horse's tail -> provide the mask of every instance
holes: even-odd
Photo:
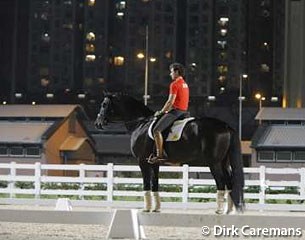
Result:
[[[238,212],[239,211],[243,211],[244,207],[244,194],[243,190],[244,186],[244,179],[243,164],[241,150],[241,144],[238,135],[236,131],[232,131],[231,136],[230,145],[228,153],[228,156],[230,160],[230,163],[232,171],[232,190],[230,194],[235,206]]]

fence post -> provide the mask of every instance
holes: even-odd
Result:
[[[35,199],[39,199],[40,198],[41,190],[41,164],[40,162],[36,162],[35,165],[35,180],[34,185],[35,183],[34,187],[35,189]]]
[[[9,185],[10,193],[10,198],[14,198],[15,196],[15,194],[13,192],[15,188],[15,184],[16,170],[16,162],[11,162],[10,165],[10,177],[11,177]]]
[[[266,192],[266,167],[264,166],[260,166],[259,174],[260,182],[260,188],[259,199],[259,203],[260,205],[264,205],[265,203],[265,199],[266,195],[265,190]]]
[[[300,171],[300,185],[299,189],[300,197],[303,199],[301,200],[305,200],[305,168],[301,168]]]
[[[183,203],[187,203],[188,201],[188,195],[189,179],[189,166],[186,164],[184,164],[183,167],[183,182],[182,197],[182,201]]]
[[[80,193],[79,197],[82,201],[84,198],[83,193],[84,189],[85,171],[84,166],[85,166],[82,162],[79,166],[79,179],[81,194]]]
[[[114,167],[113,163],[108,163],[107,166],[107,200],[108,202],[112,202],[113,200],[113,174],[114,176],[113,171],[113,165]]]

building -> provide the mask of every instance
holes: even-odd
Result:
[[[167,89],[169,78],[169,66],[177,57],[177,41],[184,35],[178,36],[178,19],[177,0],[171,0],[165,1],[157,0],[155,1],[112,1],[112,11],[110,17],[110,23],[111,27],[109,37],[110,38],[109,45],[110,51],[109,56],[111,60],[109,67],[109,74],[108,81],[106,85],[109,89],[125,91],[142,98],[144,94],[144,89],[145,71],[148,70],[148,95],[163,96],[167,93]],[[147,60],[147,68],[146,65],[146,58]]]
[[[305,86],[304,82],[305,74],[304,68],[305,60],[305,30],[304,32],[305,24],[305,1],[301,0],[297,1],[287,0],[285,6],[285,12],[286,16],[285,21],[285,54],[284,63],[285,69],[284,73],[283,96],[283,107],[296,107],[301,108],[305,106]]]
[[[276,96],[280,100],[283,93],[284,67],[285,32],[285,0],[260,0],[258,1],[249,1],[248,14],[248,50],[249,48],[248,57],[248,87],[247,92],[252,94],[251,98],[254,99],[254,94],[259,93],[265,97],[266,101],[270,101],[271,97]]]
[[[262,108],[255,118],[261,123],[253,137],[251,146],[253,150],[252,153],[252,159],[251,166],[255,167],[263,165],[267,167],[276,167],[287,168],[296,167],[300,168],[305,166],[305,126],[304,128],[305,120],[305,110],[300,108]]]
[[[87,118],[82,108],[76,105],[0,105],[0,131],[1,135],[0,144],[0,161],[5,163],[9,162],[26,163],[31,163],[40,162],[44,164],[77,164],[81,163],[92,164],[96,164],[95,157],[96,154],[94,146],[94,142],[81,122]],[[61,171],[50,171],[46,174],[52,175],[54,174],[59,175],[65,174]]]

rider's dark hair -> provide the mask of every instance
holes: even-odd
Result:
[[[170,70],[173,69],[174,71],[178,71],[179,75],[184,77],[185,73],[185,69],[183,65],[179,63],[172,63],[169,68]]]

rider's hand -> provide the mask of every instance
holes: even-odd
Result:
[[[154,115],[154,117],[157,117],[163,114],[162,111],[156,111]]]

